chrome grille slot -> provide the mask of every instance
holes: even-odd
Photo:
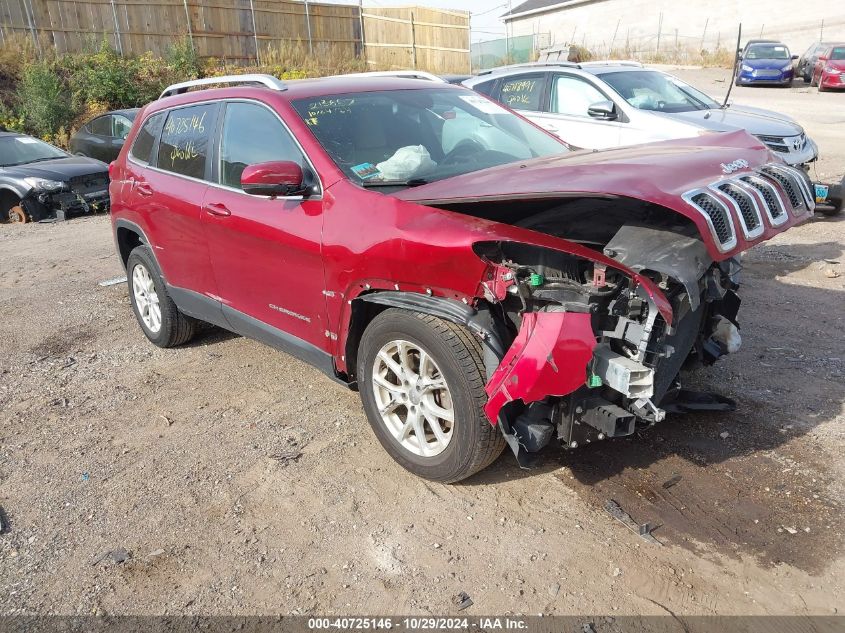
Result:
[[[794,210],[804,207],[804,201],[798,185],[791,176],[768,167],[764,167],[761,171],[768,178],[777,182],[786,193]]]
[[[723,194],[727,196],[733,201],[735,209],[740,220],[746,238],[752,239],[760,236],[764,230],[761,212],[755,199],[752,194],[743,189],[740,185],[733,182],[723,182],[714,187]]]
[[[768,181],[760,177],[747,175],[748,176],[741,176],[739,180],[756,190],[761,197],[765,205],[766,212],[773,226],[779,226],[788,220],[786,206],[775,187]]]
[[[737,243],[736,233],[732,216],[727,205],[709,191],[699,189],[684,194],[684,199],[704,216],[709,228],[721,251],[727,251],[735,247]]]
[[[766,177],[777,180],[788,194],[795,209],[803,207],[812,212],[815,208],[815,196],[807,177],[802,171],[785,165],[773,164],[765,165],[761,170]],[[793,196],[799,201],[796,203]]]

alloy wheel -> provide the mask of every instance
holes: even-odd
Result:
[[[381,420],[392,436],[404,448],[414,454],[423,457],[433,457],[443,452],[449,444],[453,435],[455,415],[451,393],[444,377],[431,355],[417,344],[402,339],[391,341],[384,345],[377,354],[373,364],[372,385]]]
[[[134,268],[132,274],[132,289],[137,309],[142,321],[149,331],[155,334],[161,329],[161,308],[153,279],[145,265],[138,263]]]

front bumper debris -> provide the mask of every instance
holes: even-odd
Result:
[[[586,384],[588,366],[592,358],[596,342],[589,313],[561,312],[536,312],[524,314],[519,332],[499,365],[486,385],[488,400],[484,410],[493,425],[501,420],[500,411],[510,402],[521,400],[527,404],[539,401],[551,396],[563,396],[571,393]]]

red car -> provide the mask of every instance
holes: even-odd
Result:
[[[811,85],[817,86],[820,92],[830,89],[841,89],[845,88],[845,44],[838,44],[830,47],[819,56],[813,71]]]
[[[690,398],[679,389],[678,374],[684,363],[709,363],[740,346],[737,329],[739,253],[811,216],[815,201],[804,177],[743,131],[598,152],[570,152],[562,142],[508,109],[463,87],[410,79],[341,77],[284,83],[265,75],[194,81],[172,87],[139,114],[119,158],[110,166],[112,213],[117,249],[127,272],[131,305],[145,335],[157,346],[172,347],[190,340],[198,320],[208,322],[284,350],[324,371],[332,379],[359,390],[372,428],[385,449],[405,468],[425,478],[454,483],[491,464],[507,443],[523,466],[555,436],[566,447],[632,434],[638,425],[652,425]],[[213,82],[234,86],[186,91]]]

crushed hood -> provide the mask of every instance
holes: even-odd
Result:
[[[712,183],[723,176],[723,164],[742,159],[748,162],[751,169],[772,161],[771,153],[758,139],[741,131],[598,151],[584,150],[550,157],[516,162],[470,173],[399,191],[391,194],[401,199],[421,203],[444,202],[465,202],[488,199],[560,197],[565,194],[629,197],[665,205],[691,189]]]
[[[758,169],[766,163],[780,162],[758,139],[743,131],[738,131],[600,151],[582,151],[550,157],[512,163],[474,172],[395,192],[389,195],[408,201],[435,207],[491,201],[524,200],[573,197],[622,198],[636,199],[668,209],[686,217],[697,226],[711,257],[720,262],[751,245],[739,236],[736,247],[727,252],[718,249],[703,215],[683,199],[682,195],[692,190],[705,187],[731,174],[735,176]],[[776,228],[768,227],[756,241],[769,238],[802,220],[793,218]]]

